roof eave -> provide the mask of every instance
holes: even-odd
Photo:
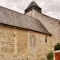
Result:
[[[2,23],[0,23],[1,24],[11,26],[18,28],[19,28],[32,31],[44,34],[52,36],[53,35],[49,33],[41,32],[36,30],[25,28],[20,27],[11,25],[6,24]]]

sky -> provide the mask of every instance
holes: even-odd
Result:
[[[34,0],[42,9],[42,13],[51,17],[58,19],[60,19],[60,0]],[[24,11],[32,1],[33,0],[0,0],[0,6],[2,6],[13,10],[17,11],[21,13],[24,13]]]

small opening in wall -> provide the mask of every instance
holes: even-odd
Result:
[[[15,33],[13,36],[15,37]]]
[[[47,36],[45,36],[45,43],[47,43]]]

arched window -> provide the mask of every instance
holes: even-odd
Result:
[[[35,40],[35,35],[33,31],[28,32],[30,33],[30,44],[31,48],[35,48],[36,41]]]
[[[30,36],[30,44],[33,49],[35,46],[35,36],[36,35],[32,34]]]

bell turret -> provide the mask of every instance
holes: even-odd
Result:
[[[41,13],[41,8],[34,2],[36,1],[32,1],[28,7],[26,8],[25,13],[25,14],[33,10],[33,9]]]

